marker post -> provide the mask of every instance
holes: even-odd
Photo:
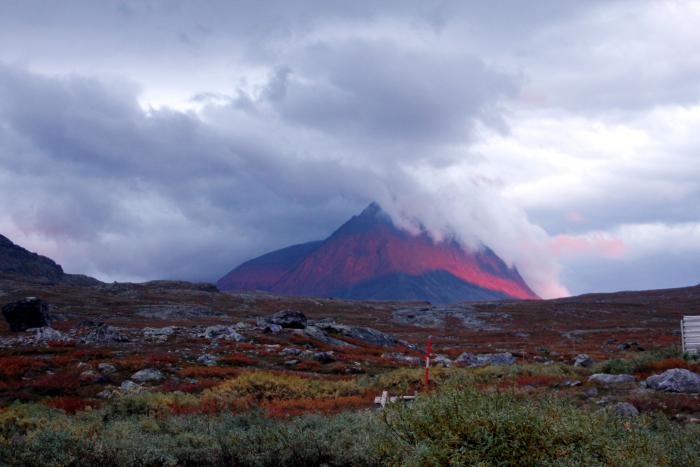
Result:
[[[429,371],[430,365],[431,345],[431,341],[430,336],[428,336],[427,341],[427,350],[425,364],[425,383],[426,387],[429,386]]]

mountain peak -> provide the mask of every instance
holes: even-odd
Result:
[[[358,215],[354,216],[323,241],[289,247],[246,262],[222,278],[218,283],[220,290],[262,290],[283,295],[329,296],[357,299],[425,300],[437,303],[506,298],[537,299],[515,269],[509,267],[492,251],[486,247],[474,252],[465,251],[456,241],[434,242],[427,234],[413,235],[397,228],[377,203],[371,203]]]

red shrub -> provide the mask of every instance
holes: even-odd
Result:
[[[46,365],[46,361],[28,357],[18,356],[16,357],[4,357],[0,358],[0,376],[5,378],[12,379],[22,376],[27,372],[31,370],[42,370]]]
[[[46,401],[46,405],[55,408],[60,409],[71,415],[84,410],[89,407],[92,408],[99,408],[101,402],[74,397],[57,397]]]
[[[301,362],[297,365],[297,369],[303,371],[319,371],[322,367],[321,363],[317,361],[313,360],[306,360]]]
[[[234,365],[239,366],[251,366],[257,363],[253,359],[246,355],[242,353],[236,353],[232,354],[229,354],[222,357],[219,361],[222,363]]]
[[[29,386],[40,393],[50,395],[60,395],[76,391],[80,387],[79,372],[75,371],[64,371],[45,375],[29,383]]]
[[[220,378],[236,376],[241,373],[237,368],[223,367],[192,366],[191,366],[181,368],[179,374],[181,378]]]

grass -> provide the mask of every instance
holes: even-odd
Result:
[[[144,394],[113,402],[104,407],[83,411],[71,416],[60,410],[37,404],[15,404],[0,411],[0,465],[75,465],[249,465],[253,466],[364,465],[662,465],[686,466],[700,465],[700,428],[677,426],[661,416],[623,419],[608,412],[581,409],[557,397],[523,398],[510,391],[483,393],[476,390],[452,387],[440,393],[421,397],[411,406],[393,406],[382,412],[359,410],[327,416],[310,414],[279,420],[258,410],[236,413],[220,410],[211,413],[182,410],[177,414],[157,410],[164,406],[193,407],[198,401],[193,396]],[[298,403],[290,400],[285,407],[293,409]]]

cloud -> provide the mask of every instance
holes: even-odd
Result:
[[[697,92],[699,7],[689,2],[539,2],[525,7],[518,1],[479,2],[421,1],[373,2],[207,2],[203,5],[177,1],[69,2],[61,5],[30,0],[10,3],[0,16],[0,201],[0,230],[19,242],[55,257],[70,270],[118,280],[166,277],[211,280],[247,258],[293,243],[321,238],[371,201],[379,201],[406,229],[424,224],[436,239],[454,236],[470,248],[485,243],[511,264],[544,296],[655,285],[685,285],[697,282],[694,223],[700,218],[699,151],[700,97]],[[664,242],[674,242],[665,255]]]

